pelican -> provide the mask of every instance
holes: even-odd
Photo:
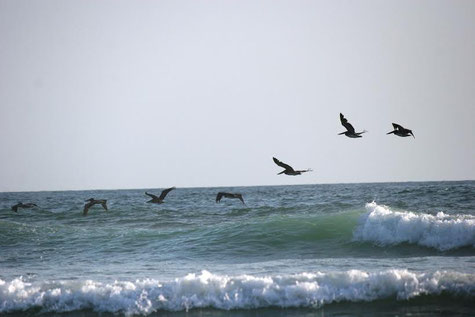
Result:
[[[17,202],[19,203],[11,207],[11,211],[12,210],[15,212],[19,211],[18,210],[18,208],[29,208],[38,207],[36,204],[32,203],[27,203],[23,204],[22,202]]]
[[[401,137],[407,137],[411,135],[415,138],[415,137],[413,134],[412,130],[408,129],[405,128],[400,125],[396,124],[397,123],[392,123],[394,130],[390,132],[386,133],[388,134],[392,134],[393,133],[398,136]]]
[[[162,191],[159,197],[155,195],[145,192],[145,194],[151,197],[152,199],[146,202],[149,203],[154,203],[161,204],[166,196],[170,191],[175,189],[175,187],[171,187]]]
[[[347,130],[347,131],[339,133],[338,135],[340,135],[344,134],[348,137],[353,138],[358,138],[363,137],[360,135],[368,131],[365,130],[357,133],[354,128],[348,121],[341,112],[340,115],[340,119],[341,123]]]
[[[280,161],[277,158],[273,157],[273,161],[279,166],[285,169],[281,172],[276,175],[284,174],[293,176],[303,174],[301,173],[312,171],[311,169],[303,170],[299,170],[295,171],[291,166]]]
[[[88,212],[89,208],[96,204],[101,204],[103,208],[107,211],[108,211],[107,204],[106,206],[107,200],[97,200],[93,198],[91,198],[85,201],[88,202],[85,204],[83,212],[83,215],[86,216]]]
[[[245,203],[243,199],[242,194],[238,193],[233,193],[219,192],[216,197],[216,201],[218,204],[222,198],[222,197],[234,199],[238,199],[241,200],[241,201],[244,205]]]

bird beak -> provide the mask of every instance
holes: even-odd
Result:
[[[411,131],[411,135],[413,136],[414,139],[416,137],[414,135]]]

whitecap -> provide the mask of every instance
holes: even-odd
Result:
[[[9,281],[0,281],[0,313],[29,310],[34,307],[40,307],[42,312],[67,312],[88,309],[98,312],[104,312],[146,315],[159,311],[181,311],[196,308],[212,308],[224,310],[239,309],[249,309],[269,307],[300,307],[315,308],[326,304],[343,301],[371,301],[386,298],[405,300],[422,295],[438,295],[445,291],[455,296],[475,296],[475,275],[455,272],[438,271],[430,273],[420,273],[393,269],[379,272],[368,272],[357,270],[338,272],[306,272],[298,274],[266,276],[239,275],[235,276],[213,274],[207,271],[168,281],[161,281],[150,279],[132,281],[116,281],[112,283],[104,283],[97,281],[59,281],[27,282],[20,278]]]
[[[470,215],[448,215],[440,211],[435,215],[423,213],[416,213],[408,211],[392,211],[389,207],[377,204],[373,202],[366,204],[367,212],[359,218],[359,222],[353,234],[354,241],[366,241],[373,242],[379,245],[387,245],[403,243],[408,243],[417,244],[422,246],[435,248],[442,251],[468,246],[475,247],[475,217]]]

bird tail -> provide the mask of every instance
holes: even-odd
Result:
[[[395,132],[395,130],[392,131],[387,133],[387,135],[391,134]]]

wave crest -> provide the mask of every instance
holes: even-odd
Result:
[[[98,312],[107,312],[145,315],[162,310],[171,311],[178,311],[196,308],[213,308],[226,310],[235,309],[248,309],[268,307],[318,307],[325,304],[343,301],[370,301],[386,298],[404,300],[423,295],[439,295],[445,292],[458,296],[475,296],[475,275],[452,272],[416,273],[405,270],[390,270],[372,273],[356,270],[343,272],[317,273],[307,273],[261,277],[246,275],[236,276],[216,275],[203,270],[200,274],[192,274],[164,283],[152,279],[138,280],[134,282],[118,281],[108,284],[90,280],[84,281],[35,282],[31,283],[18,278],[8,282],[0,280],[0,313],[26,310],[39,307],[42,312],[67,312],[88,309]]]
[[[433,248],[443,251],[468,246],[475,247],[475,217],[470,215],[448,215],[441,212],[434,216],[429,214],[408,212],[404,211],[400,212],[392,211],[387,207],[378,205],[374,202],[366,204],[367,213],[362,215],[356,228],[353,234],[354,241],[367,241],[376,243],[380,245],[386,245],[397,244],[405,242]]]

